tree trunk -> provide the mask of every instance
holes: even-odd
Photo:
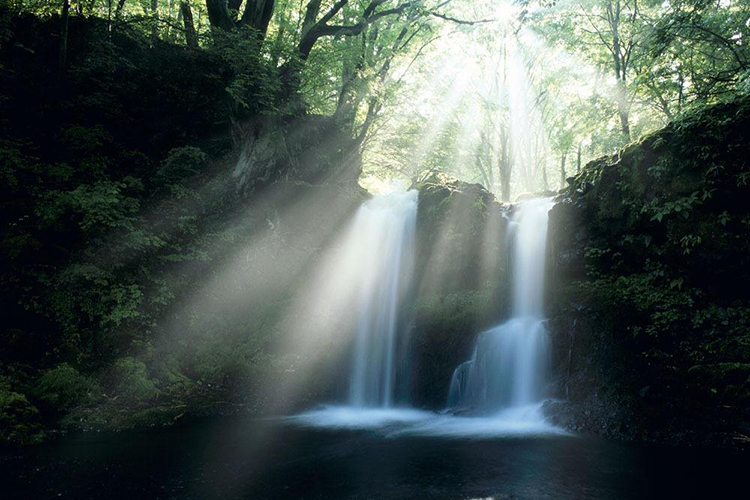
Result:
[[[166,30],[167,34],[166,39],[171,43],[173,43],[174,27],[171,22],[168,22]],[[173,9],[175,2],[172,0],[168,0],[167,20],[171,21],[173,18]],[[180,20],[179,9],[178,5],[178,14],[177,25],[179,25]]]
[[[561,158],[560,171],[561,178],[560,187],[563,188],[565,187],[566,177],[566,165],[567,153],[563,153]]]
[[[494,193],[496,188],[495,183],[494,171],[492,167],[492,152],[490,143],[485,134],[483,134],[482,139],[482,158],[484,163],[487,167],[488,185],[488,190]]]
[[[119,18],[126,2],[126,0],[118,0],[117,6],[115,12],[115,16],[114,14],[115,21],[119,20]]]
[[[498,162],[498,167],[501,186],[501,195],[502,201],[510,201],[511,189],[512,159],[512,155],[510,149],[510,135],[505,124],[500,124],[500,148]]]
[[[212,27],[221,29],[227,31],[234,29],[235,24],[229,13],[226,0],[206,0],[206,8],[210,24]]]
[[[474,163],[481,176],[483,183],[487,190],[494,193],[495,189],[493,176],[492,159],[488,153],[486,134],[484,131],[480,131],[480,141],[475,151]],[[485,167],[489,165],[489,169]]]
[[[198,49],[198,39],[196,31],[191,7],[189,3],[185,1],[180,3],[180,11],[183,21],[185,33],[185,38],[187,46],[193,49]]]
[[[581,169],[582,151],[582,146],[580,142],[579,141],[577,152],[577,173],[580,173]]]
[[[255,30],[259,40],[262,42],[266,36],[267,30],[275,8],[275,0],[247,0],[243,14],[241,19],[241,23],[250,27]]]
[[[112,24],[112,4],[113,0],[107,0],[107,29],[108,37],[111,37],[110,32],[111,34]]]
[[[152,46],[157,42],[158,38],[158,0],[151,0],[151,10],[152,20],[153,26],[152,24],[151,42]]]
[[[608,20],[612,33],[612,45],[611,50],[613,58],[613,63],[616,80],[616,96],[622,133],[626,138],[630,138],[629,115],[627,100],[626,75],[628,61],[624,58],[619,28],[621,12],[621,6],[619,0],[614,3],[610,2],[607,5],[607,12]]]
[[[353,105],[356,99],[354,88],[354,82],[357,77],[358,69],[348,56],[342,56],[341,74],[342,84],[340,89],[336,108],[334,112],[334,118],[342,125],[348,123],[351,125],[354,121]],[[347,39],[345,44],[351,45],[351,39]]]
[[[282,17],[279,22],[279,26],[273,48],[272,53],[272,67],[277,69],[283,45],[283,39],[285,35],[286,27],[286,19],[282,9],[281,13]]]
[[[620,120],[622,133],[628,140],[630,137],[629,114],[627,103],[626,88],[623,80],[618,80],[617,85],[617,90],[618,112]]]
[[[503,165],[500,170],[501,197],[502,201],[506,202],[510,201],[511,189],[510,182],[511,184],[511,169],[509,165]]]
[[[366,62],[368,46],[370,46],[377,36],[377,31],[372,29],[370,37],[365,31],[362,35],[359,41],[353,38],[348,38],[347,44],[356,46],[358,51],[354,59],[346,56],[342,57],[342,83],[336,109],[334,113],[334,118],[343,126],[353,130],[358,107],[364,98],[363,89],[359,87],[361,83],[361,78]]]
[[[64,74],[67,62],[67,46],[68,42],[69,20],[70,0],[64,0],[64,1],[61,13],[61,24],[60,43],[58,67],[58,75],[61,76]]]
[[[228,3],[228,8],[230,15],[233,19],[236,19],[242,3],[242,0],[228,0],[227,5]]]

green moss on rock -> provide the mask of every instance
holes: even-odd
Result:
[[[670,435],[711,440],[741,430],[750,417],[746,391],[746,367],[750,361],[750,302],[744,284],[750,280],[750,239],[748,233],[750,214],[750,165],[747,161],[746,131],[750,129],[750,96],[739,95],[722,104],[690,112],[664,129],[624,148],[618,155],[590,163],[573,179],[550,217],[550,242],[553,253],[552,324],[556,325],[554,349],[561,392],[573,382],[588,388],[607,386],[615,391],[575,393],[581,411],[627,406],[627,411],[616,417],[640,423],[630,427],[632,436]],[[598,334],[576,338],[577,325],[588,323]],[[568,361],[572,351],[593,359]],[[607,343],[607,348],[601,349],[595,343]],[[606,415],[595,421],[607,422]]]

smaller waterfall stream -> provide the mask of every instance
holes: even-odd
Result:
[[[460,365],[453,374],[449,391],[448,404],[450,408],[474,410],[484,412],[527,406],[539,401],[542,396],[543,378],[546,353],[546,331],[543,320],[533,317],[517,317],[479,335],[472,359]]]
[[[448,407],[455,409],[465,409],[485,413],[494,413],[502,410],[522,408],[541,402],[545,380],[547,353],[547,335],[543,310],[548,213],[554,203],[549,197],[525,201],[519,204],[511,219],[512,271],[512,302],[511,319],[479,335],[472,358],[458,367],[453,374],[448,395]]]

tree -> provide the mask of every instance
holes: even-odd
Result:
[[[228,31],[232,31],[244,27],[252,29],[255,35],[262,39],[265,35],[274,12],[275,0],[246,0],[244,9],[241,16],[239,16],[239,9],[243,0],[206,0],[206,7],[209,20],[212,27]]]
[[[69,22],[70,0],[64,0],[60,17],[61,18],[60,41],[58,69],[58,74],[61,75],[65,72],[67,61]]]
[[[640,13],[638,0],[595,0],[585,5],[580,4],[581,15],[578,20],[585,19],[585,24],[580,29],[589,36],[589,41],[593,41],[599,45],[609,57],[611,61],[611,69],[616,80],[615,97],[622,134],[626,138],[631,138],[630,121],[631,93],[628,87],[631,65],[631,61],[638,46],[640,31]]]
[[[750,49],[744,41],[750,34],[750,6],[743,2],[710,2],[702,0],[671,0],[661,12],[651,14],[649,21],[652,27],[644,41],[645,55],[642,62],[643,68],[639,72],[644,104],[651,106],[670,120],[683,111],[692,102],[712,102],[733,89],[748,72],[750,61]]]
[[[185,39],[187,46],[194,49],[198,49],[198,38],[195,26],[191,7],[188,1],[182,1],[180,4],[180,14],[183,20],[185,35]]]

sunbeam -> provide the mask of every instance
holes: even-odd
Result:
[[[750,3],[746,0],[84,0],[0,0],[0,493],[3,500],[56,498],[205,500],[590,499],[728,498],[743,496],[750,444],[750,305],[744,285],[750,278],[750,170],[747,135],[750,123]]]

